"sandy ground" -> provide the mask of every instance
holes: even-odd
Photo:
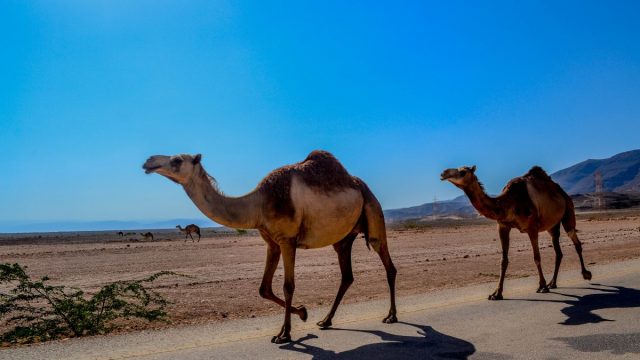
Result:
[[[33,276],[49,275],[53,283],[79,287],[90,292],[109,282],[128,279],[138,279],[158,271],[168,270],[192,276],[170,278],[159,281],[153,286],[173,303],[169,307],[170,323],[132,323],[123,330],[213,322],[281,313],[281,307],[259,297],[258,292],[264,266],[265,245],[257,235],[213,234],[210,230],[200,242],[183,242],[175,232],[156,233],[156,241],[147,242],[121,238],[115,232],[19,236],[0,236],[0,262],[16,262],[26,266]],[[472,224],[425,226],[419,228],[390,230],[388,234],[392,258],[398,269],[397,287],[399,296],[424,293],[434,289],[459,287],[473,283],[497,281],[501,257],[496,227],[492,222],[476,222]],[[600,264],[640,257],[640,213],[581,215],[578,222],[579,235],[583,243],[586,264]],[[311,308],[330,304],[338,288],[340,277],[337,257],[332,248],[299,251],[296,262],[296,289],[293,304],[303,304]],[[364,239],[360,238],[354,243],[353,260],[354,282],[342,302],[349,303],[370,299],[388,299],[388,291],[384,269],[376,253],[366,249]],[[512,236],[508,277],[536,276],[529,239],[514,230]],[[559,281],[562,287],[562,269],[579,269],[579,262],[571,242],[564,233],[561,238],[564,255]],[[543,233],[540,240],[544,271],[549,281],[553,270],[554,254],[549,236]],[[274,291],[281,295],[283,273],[281,263],[274,279]]]

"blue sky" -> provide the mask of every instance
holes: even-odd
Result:
[[[246,194],[271,169],[303,159],[310,150],[321,148],[333,152],[351,172],[367,181],[385,208],[404,207],[462,194],[457,188],[438,180],[443,168],[475,164],[489,192],[497,193],[507,181],[537,163],[552,172],[588,158],[601,158],[640,147],[640,26],[638,1],[444,2],[347,2],[159,1],[3,1],[0,5],[0,151],[4,157],[0,181],[0,221],[126,220],[200,217],[199,213],[179,187],[159,176],[145,176],[140,166],[151,154],[202,153],[204,165],[228,195]]]

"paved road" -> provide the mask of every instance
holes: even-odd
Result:
[[[110,336],[75,339],[0,351],[0,359],[285,359],[403,359],[408,358],[431,359],[568,359],[640,359],[640,259],[602,266],[593,266],[594,280],[590,283],[582,280],[577,272],[565,271],[560,276],[560,288],[549,294],[535,294],[536,278],[530,278],[507,281],[504,301],[491,302],[484,299],[493,289],[493,283],[399,299],[400,323],[389,325],[380,323],[388,305],[383,301],[347,305],[340,308],[334,322],[334,329],[320,331],[313,324],[324,316],[325,309],[310,310],[309,323],[294,321],[292,335],[297,341],[284,345],[270,344],[270,338],[280,328],[281,316],[252,319],[202,326]]]

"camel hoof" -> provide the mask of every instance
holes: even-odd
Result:
[[[396,323],[398,320],[395,314],[389,314],[388,316],[383,319],[383,323],[391,324],[392,323]]]
[[[592,279],[592,275],[590,271],[586,271],[582,273],[584,279],[586,280],[590,280]]]
[[[305,306],[300,306],[296,308],[298,311],[302,311],[301,312],[299,315],[300,319],[304,322],[306,322],[308,315],[307,310]]]
[[[549,288],[546,286],[542,287],[540,287],[537,291],[537,293],[549,293]]]
[[[547,286],[549,289],[556,289],[557,287],[556,283],[554,282],[549,283]]]
[[[330,320],[323,320],[316,323],[320,328],[324,329],[328,328],[332,326],[332,321]]]
[[[503,300],[503,296],[500,294],[501,295],[492,294],[490,296],[489,294],[488,300]]]
[[[271,340],[272,343],[277,344],[282,344],[291,342],[291,337],[289,336],[274,336]]]

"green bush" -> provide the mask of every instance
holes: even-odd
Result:
[[[247,230],[245,229],[240,229],[239,228],[235,229],[235,230],[238,235],[243,235],[247,234]]]
[[[89,295],[78,289],[69,289],[64,286],[48,285],[49,278],[46,276],[34,281],[19,264],[0,264],[0,329],[6,332],[0,334],[0,342],[23,343],[48,340],[66,336],[79,336],[100,334],[111,331],[114,327],[113,322],[117,319],[139,318],[151,321],[164,320],[166,316],[165,308],[168,303],[161,295],[144,286],[162,276],[179,275],[172,272],[162,271],[140,280],[118,281],[106,285],[93,295]],[[1,291],[12,287],[8,292]]]

